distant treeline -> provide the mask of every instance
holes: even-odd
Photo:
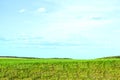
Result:
[[[35,57],[23,57],[11,56],[0,56],[0,58],[37,58]]]
[[[47,58],[50,59],[73,59],[71,58]]]
[[[103,57],[98,59],[107,59],[116,58],[120,59],[120,56],[111,56],[107,57]]]
[[[24,57],[12,56],[0,56],[0,58],[20,58],[33,59],[73,59],[71,58],[44,58],[32,57]]]
[[[50,58],[44,58],[32,57],[24,57],[12,56],[0,56],[0,58],[19,58],[32,59],[73,59],[71,58],[60,58],[56,57]],[[99,59],[108,59],[115,58],[120,59],[120,56],[108,56],[109,57],[96,58]]]

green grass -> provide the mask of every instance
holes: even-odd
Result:
[[[87,60],[83,60],[65,59],[55,59],[57,58],[51,59],[40,59],[34,58],[36,59],[19,58],[1,58],[0,61],[0,80],[120,80],[120,59],[101,59]]]

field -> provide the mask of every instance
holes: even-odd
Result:
[[[18,58],[0,58],[0,80],[120,80],[120,59],[112,58],[114,59],[99,59],[87,60],[83,60],[65,59],[36,59]]]

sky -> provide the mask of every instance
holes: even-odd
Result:
[[[120,32],[120,1],[118,0],[0,0],[0,56],[14,56],[31,57],[50,58],[54,57],[63,58],[84,59],[92,59],[101,57],[112,56],[116,56],[120,55],[120,36],[119,38]]]

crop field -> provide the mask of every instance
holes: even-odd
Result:
[[[87,60],[83,60],[65,59],[35,59],[13,58],[0,58],[0,80],[120,80],[120,59],[99,59]]]

